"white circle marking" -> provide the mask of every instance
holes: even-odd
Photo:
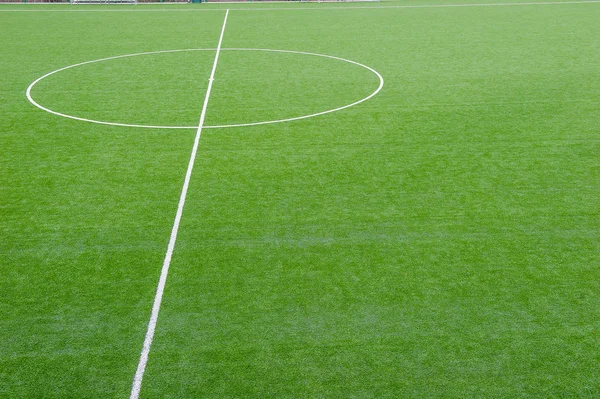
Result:
[[[181,49],[177,50],[168,50],[136,53],[116,56],[78,63],[55,70],[40,77],[31,83],[26,90],[26,97],[36,107],[54,115],[76,120],[93,123],[107,125],[127,127],[133,127],[157,129],[197,129],[197,126],[174,126],[152,125],[133,124],[102,121],[84,118],[66,114],[55,111],[41,105],[32,98],[31,91],[35,85],[44,79],[52,75],[65,70],[89,64],[123,58],[146,55],[195,51],[216,51],[216,49]],[[247,123],[204,126],[205,129],[214,128],[224,128],[253,126],[286,122],[310,118],[342,110],[357,105],[370,99],[379,93],[383,87],[384,81],[382,75],[373,68],[357,62],[339,57],[315,53],[289,50],[264,49],[256,48],[222,48],[221,51],[258,51],[284,53],[298,54],[328,58],[345,62],[359,66],[368,70],[375,74],[379,80],[379,84],[376,90],[367,96],[355,102],[336,108],[312,114],[289,118],[282,119]]]

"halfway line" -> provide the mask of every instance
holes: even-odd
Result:
[[[220,52],[229,11],[227,8],[224,19],[213,65],[196,135],[181,194],[173,226],[156,293],[149,323],[138,365],[136,373],[133,381],[130,399],[138,399],[140,394],[141,386],[149,355],[156,327],[167,277],[180,223],[188,189],[203,127],[210,95]]]

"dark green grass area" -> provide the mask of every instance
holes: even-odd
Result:
[[[223,44],[224,48],[263,48],[305,51],[342,57],[372,66],[386,78],[383,92],[365,103],[337,113],[290,123],[227,129],[208,129],[203,132],[141,397],[189,398],[596,397],[600,394],[600,218],[600,75],[600,4],[534,6],[334,10],[345,5],[289,4],[245,6],[230,13]],[[110,127],[63,119],[34,108],[24,97],[25,88],[37,77],[66,65],[115,55],[172,49],[216,47],[224,11],[144,13],[148,9],[173,10],[180,6],[138,6],[139,12],[0,13],[0,22],[9,40],[1,41],[0,107],[0,397],[128,397],[195,132]],[[197,124],[214,52],[131,58],[123,63],[93,64],[40,85],[38,95],[62,113],[71,110],[124,122]],[[319,111],[353,102],[378,86],[370,72],[332,60],[273,53],[222,51],[207,115],[207,124],[242,123]],[[426,2],[383,2],[374,6],[416,4]]]

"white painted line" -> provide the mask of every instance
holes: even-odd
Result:
[[[224,34],[229,11],[227,8],[225,15],[224,20],[208,85],[195,138],[194,143],[183,186],[169,242],[160,277],[145,338],[136,373],[134,377],[130,399],[138,399],[140,393],[142,382],[148,359],[156,327],[164,290],[172,257],[188,189],[198,148],[213,83]]]
[[[374,69],[358,62],[343,58],[329,55],[301,51],[252,48],[221,48],[220,51],[254,51],[297,54],[327,58],[345,62],[359,66],[368,70],[377,76],[380,85],[370,94],[363,98],[343,106],[311,114],[275,120],[233,124],[228,124],[209,126],[203,126],[204,129],[215,128],[224,128],[263,125],[293,121],[310,118],[342,110],[359,104],[368,100],[380,92],[384,84],[384,80],[381,74]],[[31,92],[35,85],[45,78],[59,72],[80,66],[115,59],[145,55],[171,53],[193,51],[213,51],[216,49],[182,49],[180,50],[167,50],[152,52],[147,52],[116,56],[90,61],[84,62],[61,68],[46,74],[36,80],[27,88],[26,95],[29,101],[35,106],[54,115],[86,122],[106,125],[155,129],[197,129],[197,126],[146,125],[94,120],[61,113],[50,109],[40,104],[33,99]]]
[[[235,10],[246,11],[277,10],[277,11],[290,10],[340,10],[363,9],[401,9],[442,8],[465,7],[496,7],[519,6],[559,5],[577,4],[596,3],[600,3],[600,0],[582,0],[578,1],[556,1],[526,2],[504,3],[481,3],[445,4],[439,4],[407,5],[392,5],[370,6],[336,6],[334,7],[330,6],[318,7],[320,6],[310,7],[292,7],[286,8],[280,7],[266,8],[241,8]]]
[[[578,1],[551,1],[529,2],[501,3],[444,4],[402,5],[360,6],[346,5],[332,6],[296,7],[292,5],[289,7],[263,7],[258,4],[253,8],[245,7],[235,8],[236,11],[283,11],[306,10],[316,11],[323,10],[341,10],[364,9],[408,9],[431,8],[473,7],[497,7],[520,6],[570,5],[573,4],[588,4],[600,3],[600,0],[582,0]],[[222,11],[222,9],[216,8],[196,8],[144,9],[143,6],[138,5],[136,9],[93,9],[89,10],[81,9],[61,9],[57,10],[49,9],[3,9],[0,5],[0,12],[183,12]]]
[[[338,111],[357,105],[370,99],[379,93],[383,87],[384,83],[384,80],[381,74],[374,69],[358,62],[338,57],[314,53],[298,51],[284,50],[258,49],[243,49],[229,48],[226,50],[239,51],[261,51],[285,53],[299,54],[323,57],[346,62],[365,68],[375,74],[379,80],[379,85],[376,90],[369,95],[355,102],[336,108],[307,115],[283,119],[257,122],[237,124],[232,124],[211,126],[207,126],[207,128],[219,128],[242,127],[279,123],[293,121],[310,118]]]
[[[216,49],[182,49],[178,50],[166,50],[122,55],[110,57],[89,61],[78,63],[55,70],[44,75],[32,82],[28,87],[26,91],[26,97],[33,105],[49,113],[59,116],[71,119],[87,122],[99,124],[126,127],[138,127],[158,129],[168,128],[169,129],[196,129],[196,126],[170,126],[148,125],[133,124],[113,122],[101,121],[78,117],[54,111],[41,105],[32,98],[31,91],[36,84],[48,77],[59,72],[84,65],[117,59],[145,55],[193,51],[213,51]]]

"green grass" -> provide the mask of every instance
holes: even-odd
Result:
[[[386,80],[383,90],[371,100],[340,112],[281,124],[203,131],[142,392],[143,398],[251,398],[598,397],[600,393],[600,140],[600,4],[380,9],[376,7],[452,3],[417,0],[367,4],[326,4],[145,5],[112,7],[0,5],[0,84],[0,397],[128,397],[196,130],[141,129],[99,125],[62,118],[34,108],[25,97],[25,90],[34,79],[64,66],[112,56],[162,50],[216,47],[226,7],[231,9],[222,47],[296,50],[342,57],[376,68]],[[215,52],[204,51],[137,57],[92,64],[53,75],[32,90],[34,98],[56,111],[116,122],[197,125]],[[378,86],[375,76],[362,68],[328,59],[262,52],[222,51],[207,113],[206,124],[240,123],[297,116],[347,104],[368,94]],[[56,12],[5,12],[10,9]],[[125,12],[86,12],[99,9]]]

